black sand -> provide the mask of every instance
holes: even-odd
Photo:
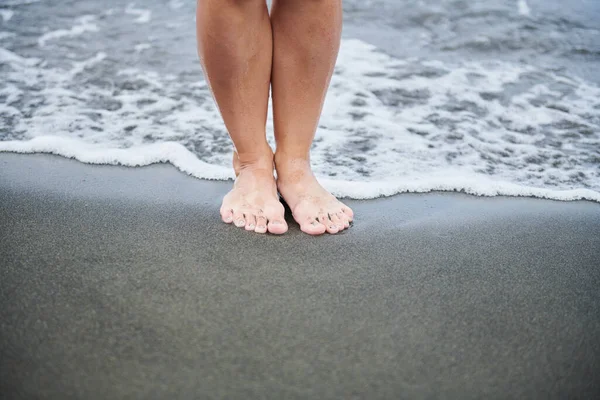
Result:
[[[410,194],[370,201],[348,201],[358,216],[354,227],[341,235],[312,238],[300,233],[295,225],[285,237],[253,235],[219,222],[218,206],[230,183],[198,181],[165,164],[136,169],[86,165],[54,156],[0,154],[0,397],[8,399],[178,399],[286,399],[525,398],[532,399],[599,398],[600,388],[600,204],[588,202],[560,202],[526,198],[482,198],[452,193]]]

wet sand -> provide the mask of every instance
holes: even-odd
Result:
[[[484,198],[455,193],[408,194],[368,201],[348,201],[358,215],[355,225],[344,234],[314,238],[303,235],[292,221],[290,232],[282,237],[251,234],[219,222],[218,205],[231,183],[201,181],[187,176],[169,165],[132,168],[87,165],[55,156],[0,153],[0,392],[3,398],[94,399],[151,398],[260,399],[538,398],[542,399],[595,398],[600,394],[600,226],[600,204],[585,201],[561,202],[527,198]]]

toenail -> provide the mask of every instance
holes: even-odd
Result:
[[[242,226],[245,225],[245,221],[243,220],[238,220],[234,223],[238,226]]]
[[[330,225],[329,227],[330,229],[334,229],[337,227],[334,225]]]
[[[282,222],[280,221],[273,221],[272,224],[277,225],[282,224]]]
[[[224,219],[226,223],[227,222],[231,222],[232,220],[232,218],[233,217],[229,216]]]
[[[255,225],[253,224],[249,224],[248,227],[250,229],[254,229],[255,227]]]

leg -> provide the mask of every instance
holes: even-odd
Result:
[[[318,123],[326,93],[334,68],[340,44],[342,21],[342,9],[341,0],[274,0],[271,17],[274,44],[272,82],[275,135],[277,143],[275,158],[278,189],[290,207],[296,220],[303,231],[310,234],[335,233],[348,227],[353,217],[352,210],[340,202],[319,184],[311,171],[309,153]]]
[[[284,233],[287,229],[284,217],[284,209],[278,198],[273,172],[273,153],[266,140],[266,124],[272,57],[272,34],[268,10],[264,0],[197,0],[197,24],[198,50],[205,74],[235,147],[233,164],[236,174],[234,188],[224,198],[221,210],[222,221],[259,232]]]

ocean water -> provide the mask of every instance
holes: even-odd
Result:
[[[535,196],[561,200],[586,199],[600,201],[600,3],[594,0],[570,2],[521,0],[513,1],[446,1],[346,0],[344,39],[312,151],[313,166],[324,185],[339,197],[370,198],[404,192],[459,191],[481,195]],[[137,166],[168,161],[184,172],[203,179],[230,179],[232,146],[201,71],[196,54],[193,1],[97,1],[3,0],[0,4],[0,151],[53,153],[91,163]],[[272,118],[269,114],[268,138],[274,148]]]

